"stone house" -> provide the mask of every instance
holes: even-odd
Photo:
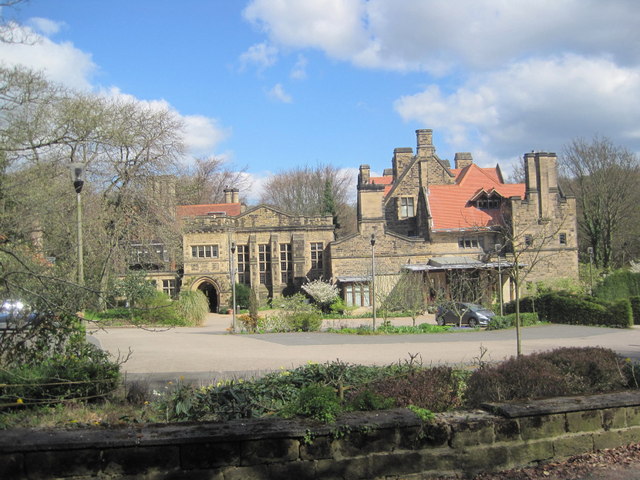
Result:
[[[230,304],[232,270],[237,282],[252,286],[262,301],[295,291],[308,279],[321,277],[336,282],[346,303],[355,306],[368,306],[371,302],[371,277],[375,270],[376,290],[391,291],[403,271],[422,272],[429,294],[447,290],[456,271],[489,278],[493,291],[499,282],[497,273],[516,267],[527,273],[522,278],[529,282],[559,277],[578,278],[577,237],[575,200],[563,194],[557,183],[556,154],[539,152],[524,154],[526,182],[514,184],[505,183],[500,168],[482,168],[475,164],[470,153],[456,153],[453,169],[447,161],[439,158],[432,143],[432,130],[417,130],[417,152],[409,148],[395,148],[391,167],[380,177],[371,176],[369,165],[361,165],[357,185],[357,233],[335,241],[333,218],[291,215],[264,205],[247,209],[239,202],[237,189],[225,189],[225,204],[177,206],[177,217],[183,224],[183,288],[200,289],[208,295],[212,312],[226,307]],[[500,275],[505,301],[511,297],[513,290],[507,275]]]
[[[425,284],[430,295],[448,291],[454,272],[466,272],[470,275],[490,277],[490,284],[498,286],[497,270],[519,268],[522,273],[520,278],[530,282],[560,277],[578,278],[576,214],[575,199],[563,195],[557,183],[556,154],[543,152],[525,154],[526,182],[521,184],[505,184],[500,168],[482,168],[474,164],[470,153],[456,153],[454,166],[439,158],[432,143],[432,130],[417,130],[417,154],[410,148],[398,148],[393,151],[392,168],[385,170],[382,177],[371,177],[369,165],[361,165],[358,181],[358,233],[330,244],[331,272],[333,279],[339,283],[345,302],[350,305],[369,305],[371,272],[375,271],[377,287],[387,291],[392,289],[402,271],[423,272]],[[509,283],[507,275],[501,276],[504,299],[511,298],[514,286]]]
[[[184,266],[182,284],[188,288],[201,290],[208,296],[211,312],[226,308],[230,303],[232,270],[237,282],[248,285],[256,291],[260,302],[298,290],[307,279],[329,278],[330,264],[327,247],[334,239],[333,216],[306,216],[292,215],[264,205],[247,209],[239,202],[237,189],[229,189],[225,191],[225,203],[212,205],[177,206],[177,213],[182,222]]]

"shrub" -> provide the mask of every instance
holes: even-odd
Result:
[[[556,323],[579,325],[597,325],[615,327],[629,327],[632,321],[631,312],[631,307],[628,300],[621,300],[612,303],[600,301],[596,301],[591,297],[587,296],[573,295],[561,292],[543,294],[538,298],[537,303],[538,310],[541,320]]]
[[[634,296],[629,298],[630,304],[631,305],[633,321],[635,325],[640,325],[640,296]]]
[[[281,310],[279,316],[287,331],[316,331],[320,329],[322,322],[322,318],[318,309],[309,303],[304,295],[298,293],[288,297],[282,297],[274,302],[274,307]]]
[[[185,319],[179,317],[171,300],[167,295],[162,292],[157,291],[152,295],[146,297],[140,301],[140,307],[139,311],[141,322],[145,324],[168,325],[178,326],[187,324]]]
[[[342,410],[340,401],[332,387],[319,384],[312,384],[302,388],[296,400],[287,411],[291,414],[311,418],[328,423],[334,421],[336,417]]]
[[[205,294],[199,290],[185,290],[180,292],[178,300],[175,303],[175,308],[177,315],[183,319],[187,325],[196,325],[201,326],[209,311],[209,305]]]
[[[529,313],[536,312],[535,297],[531,296],[527,296],[520,299],[520,313]],[[515,299],[504,304],[503,311],[505,315],[511,314],[516,312],[516,304]],[[499,304],[498,306],[498,313],[499,311]]]
[[[632,272],[628,270],[619,270],[607,276],[601,283],[594,287],[594,295],[603,300],[612,300],[627,299],[633,296],[640,296],[640,273]]]
[[[318,279],[317,280],[309,281],[301,287],[314,301],[320,308],[324,311],[333,303],[338,296],[338,287],[334,284]]]
[[[73,341],[63,351],[41,362],[28,363],[18,366],[0,369],[0,403],[12,403],[20,399],[25,406],[52,403],[73,399],[92,400],[106,396],[117,387],[119,379],[119,365],[109,360],[107,353],[91,344],[81,341]]]
[[[624,363],[613,351],[596,347],[576,348],[559,348],[553,351],[512,358],[497,365],[485,365],[473,373],[469,379],[466,395],[468,405],[474,408],[485,402],[501,402],[515,400],[570,395],[599,393],[623,388],[630,382],[623,373]]]
[[[251,288],[247,285],[243,283],[236,283],[235,287],[236,295],[236,305],[242,308],[248,308],[250,300],[251,292]]]
[[[349,397],[354,399],[366,389],[381,397],[395,400],[396,406],[401,407],[412,405],[438,412],[446,411],[461,406],[464,387],[464,378],[465,374],[448,366],[438,366],[433,368],[412,370],[403,375],[386,377],[370,384],[364,389],[353,392]]]
[[[516,323],[516,314],[512,313],[504,316],[497,315],[491,318],[487,326],[486,330],[495,330],[515,327]],[[540,323],[537,313],[520,313],[520,322],[521,326],[532,326]]]

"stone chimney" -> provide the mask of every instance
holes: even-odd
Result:
[[[231,188],[232,194],[232,203],[239,203],[239,189],[235,188],[233,188],[232,190]]]
[[[359,166],[359,168],[358,185],[362,185],[369,184],[370,182],[370,166],[365,164]]]
[[[398,178],[403,172],[405,168],[409,165],[413,158],[413,152],[412,148],[395,148],[392,163],[394,180]]]
[[[416,130],[417,142],[417,156],[423,156],[434,155],[435,151],[432,140],[432,129],[422,129]]]
[[[225,202],[226,204],[233,203],[233,189],[229,188],[225,188],[224,191],[225,198]]]
[[[551,204],[552,198],[552,194],[558,193],[557,176],[557,157],[555,153],[539,152],[533,152],[524,154],[526,179],[526,194],[530,201],[538,204],[538,213],[541,218],[550,218],[553,214],[553,208]]]
[[[456,169],[462,169],[472,164],[473,164],[473,160],[471,152],[459,152],[455,154],[454,163]]]

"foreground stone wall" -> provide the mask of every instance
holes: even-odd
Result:
[[[193,479],[352,479],[427,479],[438,474],[469,474],[481,471],[492,471],[531,464],[640,441],[640,392],[633,392],[548,400],[525,404],[486,405],[488,411],[458,412],[437,415],[434,421],[423,423],[410,410],[402,409],[368,413],[360,412],[344,416],[336,424],[326,425],[311,422],[261,419],[211,423],[154,425],[113,429],[78,429],[63,431],[12,430],[0,432],[0,479],[90,478]]]

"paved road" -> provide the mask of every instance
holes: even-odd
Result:
[[[457,364],[472,363],[480,354],[481,348],[487,348],[484,360],[497,361],[515,354],[515,330],[481,331],[461,331],[443,334],[370,336],[344,335],[325,333],[298,333],[251,335],[247,334],[230,335],[226,330],[230,325],[230,316],[210,314],[203,327],[189,328],[182,327],[159,331],[151,331],[134,328],[112,328],[92,333],[103,348],[115,355],[124,355],[131,349],[131,358],[122,366],[129,379],[148,379],[153,385],[183,376],[187,380],[205,384],[215,379],[252,376],[282,368],[291,368],[310,362],[324,362],[338,359],[345,362],[382,365],[409,359],[409,355],[416,355],[425,364]],[[614,349],[625,356],[640,360],[640,329],[618,329],[556,325],[522,328],[523,353],[528,353],[563,346],[601,346]],[[411,319],[398,319],[397,324],[410,324]],[[432,316],[417,320],[434,323]],[[351,320],[352,324],[363,324],[364,320]]]

